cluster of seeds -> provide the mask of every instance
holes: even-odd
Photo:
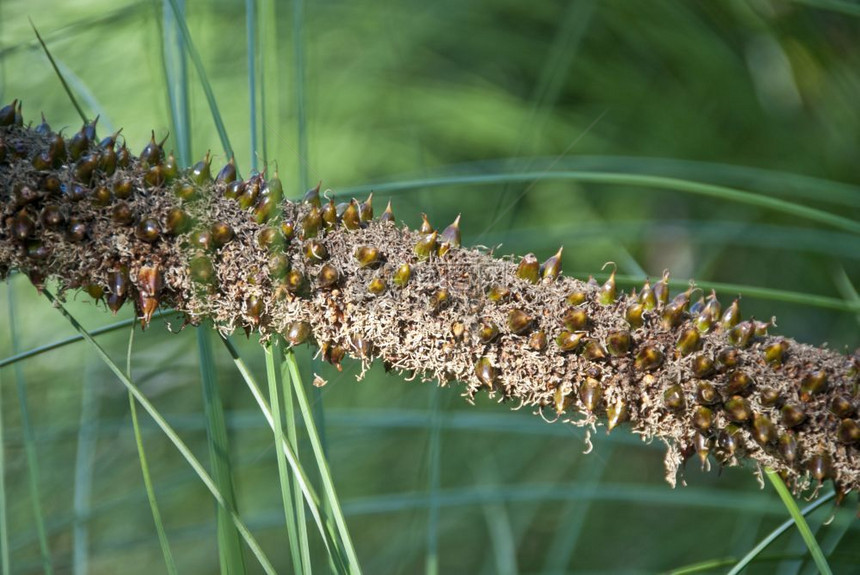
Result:
[[[277,333],[293,345],[314,344],[323,358],[338,367],[347,355],[360,360],[364,370],[377,357],[389,369],[442,384],[463,381],[468,399],[481,390],[577,425],[616,427],[623,423],[647,439],[658,437],[668,444],[668,476],[672,482],[680,465],[689,457],[733,466],[747,459],[776,469],[798,492],[832,479],[841,497],[860,488],[860,358],[768,335],[771,324],[742,318],[738,299],[724,309],[714,293],[706,296],[693,286],[672,298],[667,276],[627,295],[617,292],[614,271],[604,284],[561,277],[562,249],[541,264],[531,253],[516,263],[460,246],[459,219],[439,232],[426,218],[418,230],[397,227],[391,205],[376,219],[371,197],[337,204],[312,188],[299,203],[286,201],[280,179],[259,172],[240,179],[232,160],[212,177],[210,155],[184,171],[153,137],[138,156],[131,153],[118,133],[98,141],[94,121],[69,138],[53,132],[45,121],[34,128],[24,125],[18,102],[0,109],[0,279],[14,269],[26,274],[38,288],[49,278],[57,279],[61,290],[81,289],[115,312],[130,300],[145,327],[159,305],[172,306],[194,324],[209,318],[225,333],[240,328],[267,338]]]

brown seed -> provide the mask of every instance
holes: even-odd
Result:
[[[710,408],[703,406],[699,406],[693,411],[692,423],[695,428],[703,432],[707,432],[713,426],[713,412]]]
[[[118,202],[114,207],[112,211],[112,217],[115,222],[121,224],[131,224],[134,219],[134,215],[130,206],[125,202]]]
[[[598,296],[598,302],[603,305],[608,305],[614,303],[617,294],[617,290],[615,277],[617,269],[613,269],[613,270],[606,282],[601,287]]]
[[[305,194],[303,198],[303,202],[319,209],[321,205],[320,196],[321,181],[315,187],[308,190]]]
[[[311,327],[309,323],[305,321],[295,321],[290,324],[286,335],[287,339],[292,346],[296,346],[307,341],[311,333]]]
[[[826,390],[828,381],[826,372],[822,371],[816,371],[805,374],[801,381],[801,400],[808,403],[814,394],[816,395]]]
[[[717,354],[716,363],[716,368],[721,372],[726,372],[738,366],[740,362],[740,355],[737,349],[729,348],[724,348]]]
[[[673,411],[680,411],[684,409],[686,405],[685,395],[680,385],[672,385],[663,392],[663,399],[664,405],[669,409]]]
[[[216,176],[215,181],[219,184],[229,184],[236,181],[237,173],[234,156],[231,156],[229,162],[223,166]]]
[[[432,255],[436,253],[437,245],[437,233],[435,231],[429,234],[421,236],[414,246],[413,250],[416,256],[421,260],[426,260]]]
[[[653,291],[656,299],[659,305],[663,305],[667,304],[669,296],[669,281],[670,275],[668,270],[664,270],[661,280],[654,284]]]
[[[135,229],[135,235],[141,240],[148,243],[153,243],[161,236],[161,231],[157,221],[152,218],[143,218],[138,224]]]
[[[373,192],[371,192],[365,201],[360,203],[359,210],[360,220],[363,222],[370,222],[373,218],[373,208],[372,204],[373,196]]]
[[[701,341],[700,332],[695,328],[688,328],[682,332],[677,341],[676,348],[681,356],[686,356],[698,350],[701,346]]]
[[[592,339],[588,339],[583,341],[583,347],[582,356],[591,361],[595,361],[605,359],[607,355],[607,350],[596,340]]]
[[[545,261],[541,266],[541,277],[545,283],[553,281],[558,278],[561,273],[562,265],[562,257],[563,245],[556,253]]]
[[[764,354],[765,360],[770,364],[776,366],[782,365],[787,351],[789,347],[789,343],[783,339],[778,340],[765,346]]]
[[[483,344],[489,343],[496,339],[500,333],[497,325],[491,321],[485,319],[479,326],[477,333],[478,338]]]
[[[835,476],[831,456],[827,453],[822,451],[814,455],[807,463],[807,468],[811,473],[813,477],[817,480],[819,485],[826,479],[831,479]]]
[[[386,208],[386,209],[380,217],[380,221],[394,223],[395,219],[392,208],[390,199]]]
[[[353,230],[361,228],[360,208],[356,200],[354,198],[343,213],[341,220],[346,229]]]
[[[648,279],[646,279],[644,283],[641,291],[638,297],[638,301],[642,306],[644,310],[654,310],[657,306],[657,300],[653,290]]]
[[[422,213],[422,223],[419,229],[419,233],[426,235],[431,234],[434,230],[433,226],[430,223],[426,214],[427,213]]]
[[[685,318],[686,301],[682,302],[673,301],[673,302],[665,306],[661,314],[661,321],[663,326],[667,329],[672,329],[680,325]]]
[[[231,226],[224,222],[219,221],[212,224],[211,229],[211,236],[213,247],[216,249],[223,247],[234,239],[234,232]]]
[[[777,389],[770,387],[763,387],[759,389],[759,401],[765,406],[774,406],[781,403],[782,399]]]
[[[579,387],[579,397],[582,403],[588,411],[593,412],[597,411],[601,403],[603,392],[602,388],[596,379],[588,377],[584,383]]]
[[[855,420],[845,418],[841,421],[837,431],[837,438],[839,442],[850,445],[856,444],[860,443],[860,426]]]
[[[542,351],[546,349],[547,345],[547,338],[546,334],[543,330],[539,330],[530,334],[528,344],[531,349],[538,351]]]
[[[304,254],[305,258],[312,262],[317,262],[326,260],[329,256],[328,250],[323,243],[315,239],[311,239],[304,243]]]
[[[629,418],[629,413],[627,403],[622,399],[618,399],[617,401],[609,405],[606,410],[607,414],[607,431],[612,431],[615,427]]]
[[[527,331],[532,326],[533,318],[522,310],[518,309],[512,309],[507,316],[507,326],[510,331],[515,334],[521,334]]]
[[[43,225],[47,228],[56,229],[62,226],[65,221],[65,217],[59,207],[55,205],[47,205],[41,210],[40,219]]]
[[[701,354],[693,357],[692,368],[694,375],[698,378],[706,378],[714,374],[716,370],[715,368],[714,361],[706,355]]]
[[[349,343],[356,357],[360,359],[370,358],[373,353],[373,343],[362,337],[355,336],[350,338]]]
[[[340,278],[339,274],[336,268],[329,264],[324,264],[317,275],[317,284],[322,288],[330,288],[336,286]]]
[[[727,417],[734,422],[744,422],[749,420],[752,416],[752,410],[747,400],[740,396],[734,396],[724,402],[724,407]]]
[[[312,206],[311,210],[305,215],[301,221],[302,238],[307,239],[316,237],[322,225],[322,220],[319,209],[315,206]]]
[[[853,416],[855,412],[855,408],[850,399],[842,395],[835,396],[831,402],[830,411],[839,417],[844,418]]]
[[[450,295],[449,291],[445,288],[440,288],[435,291],[431,297],[431,306],[434,312],[438,311],[447,305],[450,301]]]
[[[460,220],[461,216],[459,214],[451,225],[445,228],[438,238],[440,243],[439,250],[439,256],[443,255],[452,247],[460,247],[461,243]]]
[[[159,265],[152,266],[142,266],[138,273],[138,306],[141,313],[141,321],[144,328],[150,323],[152,316],[158,308],[159,303],[164,284],[163,274]]]
[[[377,248],[368,246],[360,246],[355,249],[354,256],[361,268],[378,266],[381,260],[379,251]]]
[[[494,284],[487,291],[487,297],[490,301],[494,302],[498,302],[503,301],[508,298],[510,294],[510,290],[500,285]]]
[[[453,337],[456,341],[461,341],[464,339],[466,331],[466,327],[464,323],[460,322],[454,322],[451,327],[451,333]]]
[[[119,180],[114,183],[113,188],[113,192],[115,197],[119,199],[127,199],[131,197],[133,190],[132,182],[129,180]]]
[[[793,432],[789,431],[788,432],[781,434],[778,441],[778,448],[780,453],[789,465],[793,464],[797,457],[798,451],[798,446],[796,436]]]
[[[494,389],[498,375],[497,369],[492,364],[488,357],[481,357],[475,365],[475,374],[480,383],[491,389]]]
[[[211,174],[210,170],[211,162],[211,158],[210,151],[207,151],[204,158],[193,165],[189,173],[191,180],[198,185],[202,185],[211,181]]]
[[[716,403],[721,399],[715,388],[710,382],[698,382],[697,387],[696,398],[698,402],[704,405],[711,405]]]
[[[367,287],[369,292],[375,295],[380,295],[385,292],[387,288],[387,284],[384,278],[379,277],[375,277],[369,282]]]
[[[304,290],[307,284],[304,275],[299,270],[293,269],[287,275],[285,283],[287,290],[293,293],[296,293]]]
[[[643,314],[645,310],[644,306],[639,303],[633,303],[628,306],[625,311],[625,319],[634,329],[641,327],[644,323]]]
[[[588,314],[586,310],[579,308],[571,309],[566,312],[562,319],[564,326],[571,331],[577,331],[588,330],[590,322]]]
[[[566,303],[571,306],[576,306],[581,304],[586,301],[587,297],[586,293],[581,291],[576,291],[569,293],[566,299]]]
[[[721,309],[720,303],[713,290],[704,307],[695,320],[696,327],[700,332],[705,333],[709,332],[720,319]]]
[[[652,344],[646,344],[641,347],[637,353],[634,362],[636,369],[643,371],[648,371],[656,369],[662,365],[664,358],[662,351]]]
[[[572,333],[568,331],[562,331],[557,337],[555,341],[561,351],[567,352],[576,350],[580,346],[583,336],[581,333]]]
[[[777,428],[767,415],[755,414],[753,418],[753,437],[760,445],[765,446],[776,441],[778,437]]]
[[[739,299],[735,299],[731,305],[722,316],[720,324],[723,328],[728,330],[736,326],[740,321],[741,316],[740,314]]]
[[[745,348],[750,345],[755,334],[755,325],[753,321],[749,321],[745,322],[742,322],[729,329],[728,336],[728,340],[731,345],[740,348]]]
[[[789,403],[784,405],[781,409],[781,420],[784,425],[791,428],[799,426],[806,420],[807,416],[803,408],[798,405]]]
[[[608,334],[605,341],[607,349],[610,355],[617,357],[626,355],[632,347],[632,338],[630,333],[626,331],[616,331]]]
[[[743,439],[740,432],[740,428],[734,425],[730,424],[718,434],[717,443],[720,450],[720,454],[724,461],[729,461],[737,453],[743,449]]]
[[[747,395],[751,390],[754,384],[753,378],[743,371],[738,370],[732,372],[724,389],[724,393],[727,395]]]
[[[111,203],[112,199],[112,195],[109,189],[105,186],[98,186],[93,192],[91,197],[91,201],[94,206],[101,207],[106,207]]]
[[[539,279],[540,265],[535,255],[531,253],[524,255],[521,260],[516,271],[516,276],[533,284],[538,283]]]
[[[108,274],[108,288],[109,294],[107,300],[107,305],[115,315],[117,313],[127,298],[130,282],[128,268],[125,266],[121,266]]]
[[[713,445],[713,440],[708,436],[698,431],[694,436],[693,445],[697,455],[700,459],[703,469],[706,464],[708,456]]]

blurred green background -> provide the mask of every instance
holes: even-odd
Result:
[[[200,53],[240,167],[273,159],[293,195],[319,180],[339,194],[364,196],[372,189],[378,212],[391,197],[398,220],[416,226],[423,210],[440,227],[462,212],[464,243],[499,247],[497,253],[550,255],[563,244],[565,273],[585,278],[613,260],[621,273],[641,279],[672,269],[673,277],[785,290],[857,302],[860,242],[856,234],[804,218],[684,191],[581,181],[584,173],[648,174],[730,186],[860,220],[860,5],[845,1],[624,1],[526,2],[506,0],[255,2],[256,119],[251,119],[245,2],[190,0],[184,3],[190,33]],[[788,516],[774,492],[761,489],[749,469],[701,473],[695,460],[686,467],[686,487],[673,490],[663,481],[662,450],[624,432],[596,433],[594,453],[583,457],[583,433],[483,399],[471,408],[454,388],[441,390],[374,369],[361,383],[351,363],[340,373],[300,352],[305,380],[318,373],[329,382],[319,395],[332,471],[366,573],[423,572],[431,531],[437,533],[441,573],[653,573],[712,558],[739,557]],[[87,346],[81,342],[0,371],[9,524],[14,573],[42,572],[27,480],[16,380],[25,382],[41,471],[41,499],[57,573],[160,573],[163,565],[141,479],[124,390]],[[1,0],[0,5],[0,99],[22,98],[28,121],[43,111],[53,127],[74,131],[80,123],[27,20],[32,18],[89,115],[101,114],[101,134],[119,127],[134,150],[173,130],[164,62],[182,47],[162,2]],[[289,571],[272,435],[224,350],[216,348],[233,449],[240,512],[280,570]],[[133,363],[135,379],[203,460],[207,457],[195,339],[191,329],[173,335],[159,322],[135,338]],[[148,456],[180,573],[217,571],[214,508],[209,495],[169,443],[144,415]],[[842,350],[860,346],[856,313],[749,296],[742,303],[745,314],[778,320],[780,334]],[[12,355],[10,304],[16,312],[17,349],[30,349],[74,333],[66,321],[19,276],[0,286],[0,358]],[[859,534],[852,497],[847,510],[823,527],[833,510],[826,504],[811,521],[837,572],[857,570]],[[212,148],[218,165],[226,160],[198,75],[187,65],[192,162]],[[800,538],[789,533],[766,551],[773,560],[754,565],[748,573],[810,573]],[[73,296],[70,307],[89,329],[113,321],[105,311]],[[235,336],[245,358],[263,378],[263,354],[255,340]],[[100,338],[119,363],[125,355],[126,330]],[[251,151],[252,125],[257,132],[258,150]]]

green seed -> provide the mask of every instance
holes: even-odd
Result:
[[[411,267],[408,263],[404,263],[397,269],[393,275],[392,280],[395,286],[402,288],[406,286],[409,282],[411,278]]]
[[[556,253],[545,261],[541,266],[541,276],[544,282],[552,282],[560,276],[562,268],[562,257],[563,245]]]
[[[562,320],[563,325],[570,331],[582,331],[588,329],[590,321],[587,311],[580,308],[567,310]]]
[[[754,382],[750,376],[744,372],[737,370],[739,371],[733,371],[729,376],[729,380],[723,392],[727,395],[746,395],[750,392]]]
[[[598,297],[598,302],[603,305],[608,305],[614,303],[617,293],[616,281],[615,278],[616,270],[614,268],[607,281],[601,286]]]
[[[325,260],[330,256],[324,244],[318,240],[312,239],[304,243],[304,255],[306,259],[313,262],[317,262]]]
[[[359,209],[360,222],[370,222],[373,218],[373,209],[372,204],[373,196],[373,192],[371,192],[366,200],[360,204]]]
[[[341,218],[343,224],[347,229],[352,230],[359,229],[361,226],[360,207],[354,198],[347,207]]]
[[[662,365],[664,358],[662,351],[655,346],[650,344],[646,344],[639,349],[634,361],[634,366],[641,371],[648,371],[656,369]]]
[[[734,346],[740,348],[745,348],[750,345],[755,334],[755,327],[754,322],[750,321],[742,322],[729,329],[728,336],[729,343]]]
[[[638,297],[638,301],[644,310],[654,310],[657,306],[657,300],[649,280],[646,279],[641,291]]]
[[[439,237],[439,255],[441,256],[448,252],[451,247],[460,247],[461,243],[460,220],[461,215],[458,215],[452,224],[445,228]]]
[[[413,250],[415,254],[420,260],[427,260],[431,255],[435,254],[437,246],[437,237],[439,235],[435,231],[429,234],[421,236],[419,240],[416,243]]]
[[[681,356],[686,356],[698,350],[701,346],[701,341],[700,332],[695,328],[689,328],[682,332],[677,341],[676,348]]]
[[[628,306],[625,311],[625,320],[635,329],[641,327],[644,322],[643,315],[645,308],[641,303],[633,303]]]
[[[539,279],[540,265],[535,255],[531,253],[528,253],[522,258],[518,266],[516,273],[517,277],[525,280],[533,284],[538,283]]]
[[[804,410],[801,406],[794,404],[786,404],[780,409],[782,423],[788,427],[796,427],[802,424],[806,420],[807,416]]]
[[[583,357],[591,361],[595,361],[605,359],[607,355],[606,349],[596,340],[592,339],[584,340],[584,345],[582,353]]]
[[[684,409],[686,405],[686,402],[683,390],[680,385],[672,385],[663,392],[663,399],[664,405],[669,409],[673,411],[680,411]]]
[[[568,331],[562,331],[557,337],[555,341],[561,351],[567,352],[576,350],[579,346],[584,335],[580,333],[572,333]]]
[[[766,446],[776,441],[778,437],[777,428],[767,415],[755,414],[753,418],[753,438],[762,446]]]
[[[354,256],[361,268],[377,266],[380,262],[380,254],[378,248],[367,246],[360,246],[355,249]]]
[[[716,403],[719,401],[720,397],[715,388],[710,382],[698,382],[697,387],[696,398],[698,402],[704,405],[711,405]]]
[[[850,445],[856,444],[860,443],[860,426],[855,420],[845,418],[841,421],[837,431],[837,438],[839,442]]]
[[[496,368],[492,364],[488,357],[481,357],[475,365],[475,375],[481,383],[492,390],[494,389],[497,381],[498,373]]]
[[[811,397],[820,393],[826,390],[828,381],[826,372],[822,371],[814,371],[805,375],[801,381],[801,400],[805,402],[810,401]]]
[[[369,282],[367,287],[369,292],[375,295],[379,295],[385,292],[387,288],[386,281],[382,278],[376,277]]]
[[[566,303],[571,306],[576,306],[586,301],[587,297],[586,293],[581,291],[574,291],[569,294],[566,299]]]
[[[700,431],[705,432],[709,431],[713,424],[713,412],[710,408],[703,406],[698,406],[693,413],[692,422],[693,426]]]
[[[606,340],[606,346],[609,353],[613,356],[618,357],[626,355],[632,346],[632,338],[629,332],[625,331],[615,331],[607,335]]]
[[[158,223],[154,218],[145,218],[139,222],[135,230],[135,236],[147,243],[153,243],[160,237],[161,233]]]
[[[765,347],[764,354],[765,360],[770,364],[776,366],[782,365],[787,351],[789,347],[789,343],[783,339],[779,339]]]
[[[629,418],[629,414],[627,404],[623,399],[618,399],[617,401],[607,407],[607,430],[612,431],[615,427]]]
[[[547,345],[547,338],[546,334],[543,330],[539,330],[530,334],[528,344],[531,349],[538,351],[542,351],[546,349]]]
[[[733,396],[724,403],[724,407],[727,417],[734,422],[744,422],[749,420],[753,414],[750,406],[747,400],[740,396]]]
[[[699,354],[693,358],[692,367],[693,372],[696,377],[701,379],[706,378],[714,374],[716,370],[715,369],[714,362],[709,356]]]
[[[780,453],[789,465],[792,465],[796,459],[798,452],[798,446],[796,437],[794,433],[789,431],[780,435],[778,441],[778,448]]]
[[[740,321],[741,313],[740,315],[739,299],[735,299],[731,305],[723,315],[720,324],[724,329],[730,329],[736,326]]]
[[[481,322],[477,333],[478,338],[483,344],[489,343],[496,339],[499,334],[499,330],[497,325],[491,321],[487,320]]]

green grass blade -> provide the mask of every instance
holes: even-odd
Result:
[[[47,46],[43,40],[34,23],[30,19],[30,23],[37,38],[50,62],[64,89],[69,99],[79,115],[83,123],[87,123],[88,120],[86,115],[77,101],[74,95],[66,81],[51,53]]]
[[[90,533],[89,524],[85,518],[91,514],[93,487],[93,469],[98,440],[98,396],[94,391],[94,380],[88,372],[82,380],[81,408],[77,436],[77,451],[75,459],[73,508],[76,519],[73,528],[73,569],[75,573],[85,573],[89,572]]]
[[[438,536],[439,508],[436,501],[441,481],[441,400],[442,394],[434,392],[431,396],[431,412],[429,447],[427,456],[428,460],[428,494],[430,501],[430,506],[428,510],[426,543],[425,570],[426,575],[435,575],[439,572],[438,565]]]
[[[293,0],[293,21],[292,21],[294,85],[295,108],[294,112],[297,120],[298,174],[299,190],[306,190],[309,184],[308,171],[308,146],[306,125],[307,125],[305,98],[306,93],[305,80],[304,31],[304,0]]]
[[[164,71],[168,102],[172,120],[174,138],[176,143],[179,167],[187,167],[190,163],[191,157],[190,134],[190,119],[188,97],[188,84],[186,60],[178,18],[184,18],[185,4],[184,0],[177,0],[176,6],[179,10],[180,17],[174,11],[167,1],[163,1],[161,5],[162,16],[160,30],[162,38],[162,66]]]
[[[129,390],[128,394],[129,406],[136,446],[147,498],[151,511],[165,563],[166,569],[169,575],[176,575],[177,571],[158,505],[152,481],[139,424],[136,403],[133,395]],[[129,381],[133,381],[131,365],[131,357],[134,329],[130,330],[126,367],[126,374]]]
[[[296,513],[296,522],[299,527],[299,544],[304,570],[309,573],[311,572],[311,565],[308,532],[306,528],[305,507],[303,496],[300,488],[297,482],[293,481],[294,508]],[[291,391],[289,387],[283,384],[288,376],[288,367],[281,354],[280,361],[280,370],[281,384],[287,424],[287,441],[297,455],[298,453],[298,441],[295,410]]]
[[[256,11],[255,0],[245,0],[246,38],[247,66],[248,88],[250,115],[248,124],[250,145],[250,166],[253,171],[257,171],[257,91],[256,84],[257,64],[256,60],[257,32]]]
[[[546,172],[534,172],[504,173],[458,176],[444,176],[433,178],[410,180],[341,189],[337,195],[354,195],[370,188],[380,193],[410,190],[420,188],[460,185],[473,185],[515,182],[532,182],[538,180],[566,180],[587,183],[636,187],[670,190],[753,206],[776,212],[786,213],[860,235],[860,222],[821,210],[776,198],[728,187],[674,178],[641,174],[630,174],[576,171],[550,171]]]
[[[300,574],[305,572],[302,560],[302,556],[299,550],[298,529],[304,529],[304,524],[299,522],[293,503],[290,481],[285,455],[282,450],[276,448],[276,453],[282,501],[284,510],[287,532],[294,572]],[[285,442],[279,396],[282,385],[280,368],[281,354],[278,345],[270,343],[264,347],[269,395],[273,419],[275,446],[279,446]],[[297,502],[302,505],[303,501]]]
[[[48,290],[44,290],[43,294],[84,338],[105,364],[131,393],[150,415],[164,434],[173,444],[222,508],[229,511],[232,520],[240,534],[267,574],[276,575],[276,571],[250,531],[236,512],[228,506],[227,502],[215,483],[200,462],[160,413],[134,383],[130,381],[123,371],[110,357],[107,353],[86,331],[83,327]]]
[[[335,528],[327,519],[324,523],[320,511],[320,501],[299,461],[292,448],[287,442],[283,442],[281,446],[293,472],[294,477],[299,485],[320,533],[324,544],[330,556],[335,557],[342,565],[346,565],[336,544],[337,538]],[[242,376],[270,427],[274,427],[274,419],[271,409],[254,377],[229,339],[222,336],[222,341],[228,350],[238,370]]]
[[[33,514],[37,532],[43,572],[49,575],[53,573],[53,563],[47,539],[44,516],[42,510],[40,490],[40,473],[33,429],[32,425],[25,381],[19,364],[15,364],[14,369],[24,443],[27,468],[28,482]],[[8,287],[8,310],[9,324],[13,354],[18,352],[18,346],[15,293],[14,285],[10,283]]]
[[[820,573],[824,575],[831,575],[832,571],[814,535],[810,529],[803,515],[800,511],[794,498],[777,472],[771,469],[766,469],[766,476],[770,480],[793,519],[811,554]]]
[[[9,537],[7,517],[7,498],[5,477],[6,473],[5,449],[4,426],[2,414],[3,403],[2,402],[2,370],[0,370],[0,572],[4,575],[10,575],[10,560]]]
[[[178,26],[185,47],[196,69],[200,83],[203,89],[225,153],[225,158],[233,157],[233,152],[215,96],[199,54],[193,42],[183,14],[178,5],[176,0],[168,0],[175,16],[175,21]]]
[[[217,509],[217,535],[222,574],[238,574],[246,572],[239,533],[229,518],[237,509],[233,484],[229,445],[224,416],[224,411],[220,396],[217,380],[217,371],[214,360],[208,325],[196,329],[202,384],[204,413],[207,425],[207,433],[212,474],[219,491],[223,495],[226,505]]]
[[[286,354],[286,362],[289,368],[291,378],[292,388],[296,396],[301,414],[305,421],[309,440],[318,466],[325,495],[329,503],[347,560],[350,573],[357,574],[361,572],[358,560],[334,486],[331,475],[318,433],[315,426],[312,411],[306,395],[293,351],[289,350]]]

